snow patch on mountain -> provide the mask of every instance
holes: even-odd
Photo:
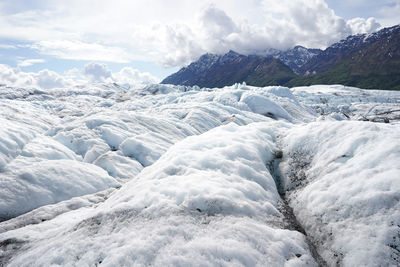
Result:
[[[260,53],[265,56],[272,56],[282,61],[286,65],[290,67],[295,73],[299,74],[301,67],[307,63],[310,59],[320,54],[323,51],[319,49],[312,49],[306,48],[302,46],[296,46],[292,48],[285,51],[274,49],[268,49]]]

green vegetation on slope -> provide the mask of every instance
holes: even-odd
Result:
[[[283,64],[280,60],[273,58],[269,64],[259,65],[255,70],[255,71],[249,74],[245,81],[247,84],[255,86],[276,85],[282,85],[286,83],[296,77],[296,75],[290,68]]]
[[[340,84],[368,89],[400,90],[400,28],[396,28],[389,36],[380,39],[352,53],[344,59],[340,61],[326,71],[313,75],[298,77],[288,82],[286,86],[299,86],[317,84]]]

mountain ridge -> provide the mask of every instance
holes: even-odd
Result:
[[[400,90],[400,25],[388,28],[369,35],[364,34],[355,36],[351,36],[344,40],[331,46],[326,50],[327,52],[318,56],[303,66],[303,72],[316,73],[309,76],[298,77],[288,82],[287,86],[292,86],[336,83],[369,89],[385,89]]]
[[[400,90],[400,24],[371,34],[364,34],[352,35],[330,46],[324,50],[311,49],[300,46],[284,51],[269,49],[262,55],[251,55],[247,56],[239,54],[231,50],[224,55],[206,54],[202,56],[196,61],[164,79],[161,83],[165,84],[186,85],[196,85],[204,87],[222,87],[238,82],[244,82],[256,86],[282,85],[287,86],[297,86],[317,84],[340,84],[371,89],[389,89]],[[257,62],[258,66],[253,65]]]
[[[226,85],[238,82],[249,82],[247,83],[261,86],[266,83],[276,85],[287,82],[295,77],[295,73],[278,59],[271,56],[266,56],[251,55],[247,56],[239,54],[231,50],[226,54],[221,56],[210,54],[206,54],[200,57],[200,59],[183,68],[176,73],[164,79],[161,83],[166,84],[176,84],[192,86],[197,85],[203,87],[222,87]]]

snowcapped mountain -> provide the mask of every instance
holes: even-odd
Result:
[[[200,57],[198,61],[192,63],[188,66],[183,68],[176,73],[169,76],[160,83],[165,84],[171,84],[207,87],[222,87],[227,85],[231,85],[237,82],[246,82],[255,85],[271,84],[276,85],[283,84],[295,76],[291,69],[285,65],[279,60],[271,56],[266,57],[264,56],[253,55],[247,56],[241,55],[233,51],[220,56],[211,54],[206,54]]]
[[[71,88],[45,90],[0,87],[0,220],[0,266],[200,266],[395,266],[400,264],[400,168],[400,92],[367,90],[344,86],[278,87],[255,87],[238,84],[220,89],[156,84],[128,89],[114,84],[95,84]],[[234,62],[241,57],[231,52],[224,60]],[[204,61],[215,61],[210,54]]]
[[[396,90],[400,89],[400,25],[383,29],[375,33],[354,35],[332,45],[323,51],[316,49],[309,49],[299,46],[293,48],[286,51],[281,51],[273,49],[267,49],[257,56],[253,55],[249,56],[240,55],[232,51],[222,56],[208,54],[204,55],[197,61],[164,79],[162,83],[166,84],[187,85],[195,85],[207,87],[221,87],[241,82],[256,86],[283,85],[290,87],[317,84],[341,84],[370,89],[377,89]]]

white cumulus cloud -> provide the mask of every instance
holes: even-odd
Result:
[[[260,54],[268,48],[273,48],[283,50],[291,48],[297,45],[301,45],[312,48],[324,48],[352,34],[374,32],[382,26],[373,18],[364,19],[358,18],[347,21],[339,16],[322,0],[282,0],[278,2],[274,0],[262,0],[261,3],[257,22],[252,22],[248,20],[239,20],[213,4],[209,5],[200,12],[193,23],[185,24],[177,23],[169,25],[159,24],[140,26],[135,30],[134,37],[141,40],[154,50],[162,52],[159,56],[161,63],[166,66],[182,66],[196,59],[202,54],[206,52],[221,54],[231,50],[246,54]]]
[[[146,72],[141,72],[140,70],[129,67],[124,67],[118,72],[112,73],[106,65],[102,63],[92,62],[84,66],[82,74],[91,82],[117,82],[117,83],[134,85],[139,84],[143,84],[158,83],[159,79]],[[71,70],[68,74],[72,73],[76,75],[76,71]]]
[[[134,69],[130,67],[124,67],[118,72],[113,74],[113,77],[116,82],[124,84],[148,84],[161,82],[156,78],[149,73],[147,72],[142,72],[136,69]]]
[[[71,86],[75,83],[71,80],[68,80],[62,76],[55,72],[45,69],[33,74],[33,75],[36,81],[36,83],[39,87],[44,89],[59,88]]]
[[[140,70],[129,67],[123,67],[119,72],[112,73],[108,66],[102,63],[91,62],[85,66],[83,70],[75,68],[66,71],[62,74],[46,69],[36,72],[24,72],[19,67],[13,68],[7,65],[0,64],[0,84],[15,87],[36,87],[44,89],[59,88],[63,88],[81,84],[89,83],[106,82],[104,83],[115,82],[121,84],[137,85],[144,84],[158,83],[160,80],[149,73],[140,71]]]
[[[245,54],[260,53],[268,48],[287,49],[296,45],[302,45],[315,48],[323,48],[351,34],[377,31],[384,20],[386,27],[388,21],[399,23],[400,5],[398,0],[383,0],[381,4],[382,8],[375,12],[380,18],[353,18],[348,20],[339,16],[327,5],[326,0],[211,0],[207,1],[181,0],[166,1],[158,0],[149,0],[145,2],[120,0],[110,1],[105,0],[69,1],[55,0],[53,1],[40,1],[24,5],[0,4],[0,38],[22,40],[32,43],[31,47],[41,54],[63,59],[126,63],[136,60],[158,62],[166,66],[182,66],[196,59],[205,52],[224,53],[231,49]],[[362,1],[351,1],[351,9],[362,5]],[[29,0],[19,0],[23,3]]]
[[[0,84],[4,84],[9,86],[22,87],[29,87],[35,85],[35,79],[32,74],[24,72],[23,72],[18,68],[12,68],[8,65],[0,64]]]
[[[59,87],[65,87],[73,85],[74,83],[73,81],[64,77],[53,71],[45,69],[40,71],[36,73],[32,72],[25,72],[20,70],[20,68],[13,68],[7,65],[0,64],[0,84],[4,84],[8,86],[19,87],[37,87],[45,89],[49,89]]]
[[[87,64],[86,64],[83,71],[84,76],[90,81],[93,82],[103,82],[110,81],[112,78],[112,74],[111,72],[105,64],[92,62]]]
[[[371,17],[371,18],[366,19],[360,18],[355,18],[347,21],[347,26],[351,29],[352,33],[352,34],[367,33],[371,33],[377,31],[381,26],[376,20],[376,19]]]

